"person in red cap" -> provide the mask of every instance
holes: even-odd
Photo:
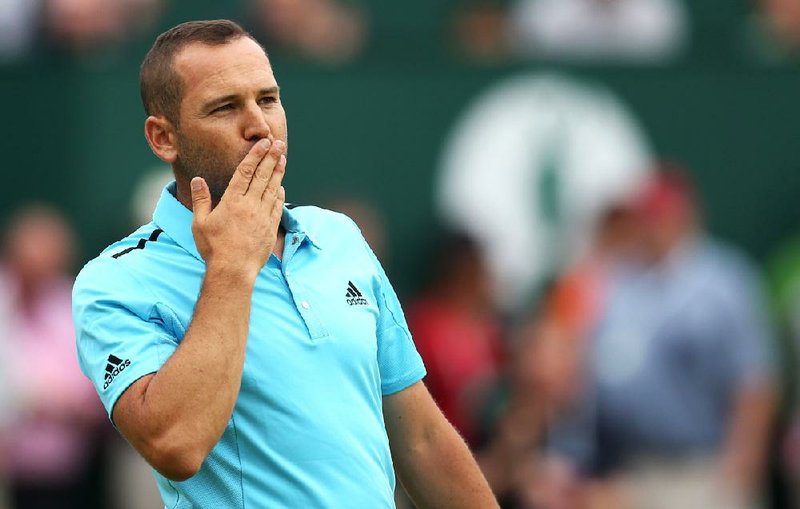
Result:
[[[588,330],[585,366],[587,380],[584,397],[556,424],[551,440],[553,460],[593,497],[612,502],[612,507],[638,509],[725,507],[731,509],[759,507],[756,498],[766,456],[767,438],[774,406],[770,336],[764,313],[764,302],[756,270],[737,250],[712,239],[703,232],[697,197],[687,175],[672,165],[662,165],[644,185],[632,205],[637,221],[637,255],[619,263],[607,277],[602,305]]]

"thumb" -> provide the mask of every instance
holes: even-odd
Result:
[[[206,183],[202,177],[194,177],[191,181],[191,191],[193,212],[196,219],[203,219],[212,211],[212,204],[210,192]]]

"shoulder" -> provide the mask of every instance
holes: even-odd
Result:
[[[372,267],[376,276],[380,276],[384,273],[381,265],[358,226],[351,218],[344,214],[315,206],[293,206],[288,207],[292,219],[299,228],[306,233],[313,244],[322,249],[326,256],[330,256],[339,263],[348,263],[363,267]]]
[[[353,220],[346,215],[342,213],[312,205],[287,204],[286,207],[297,221],[304,225],[313,226],[334,226],[351,227],[357,229]]]
[[[73,286],[73,302],[77,306],[84,300],[90,300],[112,295],[135,297],[147,292],[146,286],[140,284],[141,278],[150,275],[157,275],[164,261],[177,246],[163,231],[153,224],[150,223],[141,227],[126,237],[108,246],[96,257],[88,262],[80,271]]]
[[[291,204],[286,206],[293,218],[305,232],[315,240],[328,245],[340,242],[342,238],[353,240],[353,238],[363,239],[360,229],[351,218],[344,214],[316,206],[303,206]]]
[[[730,278],[748,280],[759,279],[759,273],[758,265],[742,250],[726,242],[715,239],[707,239],[702,242],[700,250],[702,262],[706,268],[721,277],[726,276]]]
[[[757,264],[744,252],[736,247],[721,241],[708,239],[704,241],[700,249],[700,262],[707,280],[716,290],[720,297],[727,301],[739,302],[763,298],[763,285],[762,276]]]

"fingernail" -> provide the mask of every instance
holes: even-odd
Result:
[[[283,153],[280,158],[280,164],[285,166],[286,162],[286,157]]]
[[[193,178],[191,182],[191,189],[194,191],[198,191],[202,189],[202,182],[200,178]]]
[[[283,150],[285,146],[285,143],[281,140],[277,140],[276,139],[275,144],[276,149],[281,150]]]
[[[284,198],[285,196],[285,188],[282,186],[281,185],[279,190],[281,198]]]
[[[261,146],[265,149],[269,149],[271,144],[270,140],[268,139],[262,139],[260,142]]]

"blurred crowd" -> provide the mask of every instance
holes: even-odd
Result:
[[[486,264],[478,247],[463,235],[449,236],[432,262],[438,268],[427,292],[410,303],[408,321],[429,372],[427,383],[443,410],[474,449],[489,481],[505,507],[525,509],[590,508],[768,508],[764,487],[771,466],[787,479],[796,479],[796,440],[777,421],[783,381],[777,361],[779,350],[759,269],[738,249],[712,238],[703,228],[700,200],[687,173],[670,164],[659,165],[629,197],[611,205],[598,216],[590,247],[551,279],[523,316],[510,321],[493,308]]]
[[[504,509],[752,509],[800,506],[800,447],[800,413],[793,398],[800,336],[800,240],[791,240],[761,267],[739,249],[714,238],[704,227],[703,200],[689,170],[668,163],[643,165],[623,178],[632,185],[615,188],[595,204],[592,195],[613,179],[591,166],[598,161],[619,168],[649,160],[611,100],[595,111],[565,112],[558,94],[572,90],[565,80],[517,84],[537,93],[539,118],[562,126],[565,117],[588,132],[571,131],[582,155],[568,158],[582,173],[603,174],[603,182],[588,181],[579,198],[594,205],[581,219],[577,242],[561,243],[558,263],[552,263],[534,291],[505,293],[493,264],[502,263],[511,283],[526,280],[527,253],[514,257],[516,234],[498,230],[491,242],[470,231],[443,226],[426,251],[427,280],[422,291],[404,300],[409,325],[428,371],[426,383],[445,414],[468,442]],[[49,206],[31,203],[7,219],[3,233],[0,286],[0,509],[139,508],[159,506],[147,468],[115,434],[91,386],[78,369],[71,318],[71,279],[78,268],[72,231],[63,214]],[[535,59],[581,62],[660,64],[680,59],[692,43],[692,23],[686,1],[676,0],[473,0],[453,3],[443,36],[458,53],[477,63]],[[135,39],[156,26],[170,3],[166,0],[0,0],[0,62],[20,61],[39,49],[79,53]],[[374,36],[368,3],[343,0],[246,0],[247,23],[269,48],[326,66],[350,62],[368,49]],[[797,62],[800,57],[800,0],[755,0],[740,32],[743,49],[761,62]],[[368,202],[339,196],[328,205],[353,217],[382,261],[390,266],[384,220]],[[494,150],[490,162],[533,152],[534,138],[566,146],[549,126],[523,129],[503,117],[504,126],[529,136],[517,144],[526,150]],[[147,177],[136,199],[137,222],[146,222],[167,175],[162,168]],[[500,222],[499,204],[482,213],[472,201],[466,206],[488,219],[485,230]],[[607,142],[597,131],[611,132],[612,113],[622,134]],[[608,156],[614,142],[631,149],[622,156]],[[580,89],[568,100],[584,105],[590,102]],[[553,237],[541,236],[531,246],[540,252]],[[475,181],[479,195],[491,194],[483,181]],[[496,128],[503,141],[514,137]]]
[[[170,2],[163,0],[1,0],[0,5],[0,57],[9,60],[23,58],[39,45],[60,51],[80,53],[94,49],[123,44],[153,27]],[[357,53],[363,44],[366,29],[362,10],[349,3],[336,0],[248,0],[245,9],[250,27],[264,36],[264,42],[273,46],[277,44],[292,53],[318,61],[334,63],[347,60]]]
[[[447,0],[438,9],[448,12],[446,24],[440,28],[440,41],[451,44],[455,52],[475,62],[502,62],[510,60],[540,59],[579,62],[666,63],[681,59],[692,44],[693,27],[689,6],[684,0]],[[153,28],[174,2],[165,0],[1,0],[0,5],[0,62],[19,60],[41,47],[76,53],[122,45]],[[371,33],[374,24],[370,3],[362,0],[238,0],[231,4],[246,26],[260,35],[269,46],[300,58],[326,65],[334,65],[356,59],[378,35]],[[760,62],[796,62],[800,52],[800,8],[795,0],[752,0],[751,13],[742,23],[737,41],[730,42]]]

